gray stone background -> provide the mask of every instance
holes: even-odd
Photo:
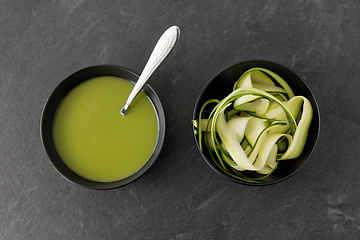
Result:
[[[40,1],[0,0],[0,239],[264,239],[356,239],[360,234],[360,157],[359,124],[360,116],[359,101],[360,79],[360,2],[356,0],[315,0],[233,1],[229,0],[185,1],[160,0],[148,1],[84,1],[80,0]],[[39,127],[42,108],[48,96],[61,80],[73,72],[88,66],[107,63],[119,65],[140,73],[156,42],[164,30],[173,24],[181,27],[181,39],[174,50],[149,81],[163,103],[167,119],[167,134],[163,151],[159,159],[145,175],[129,185],[114,190],[102,191],[85,189],[66,180],[53,168],[42,147]],[[292,177],[278,184],[262,187],[251,187],[232,182],[216,174],[202,158],[196,147],[192,132],[192,114],[196,99],[205,84],[219,71],[238,62],[257,59],[273,61],[293,69],[310,86],[319,104],[321,119],[321,133],[316,149],[304,167]]]

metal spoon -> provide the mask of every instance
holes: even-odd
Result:
[[[124,117],[127,110],[130,105],[147,81],[151,75],[165,58],[175,46],[180,36],[180,29],[176,26],[172,26],[165,31],[160,38],[157,43],[155,47],[138,80],[130,94],[124,106],[120,112]]]

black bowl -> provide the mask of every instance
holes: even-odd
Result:
[[[132,82],[136,82],[139,76],[135,73],[127,69],[118,66],[108,65],[98,65],[79,70],[68,77],[57,86],[48,99],[43,109],[41,120],[41,136],[43,146],[47,154],[53,165],[60,174],[72,182],[88,188],[97,189],[109,189],[119,187],[129,183],[138,178],[146,172],[156,160],[161,151],[165,136],[165,115],[160,101],[153,89],[147,84],[143,87],[143,90],[151,100],[157,113],[159,128],[159,133],[156,147],[151,157],[143,167],[134,174],[127,178],[112,182],[96,182],[83,178],[75,173],[66,166],[60,157],[56,149],[53,138],[53,121],[59,105],[65,96],[75,87],[82,82],[95,77],[106,76],[113,76],[122,78]]]
[[[295,73],[291,70],[281,65],[272,62],[264,61],[249,61],[233,65],[221,71],[204,87],[197,100],[193,114],[193,119],[197,119],[202,105],[208,100],[213,98],[221,100],[231,93],[234,84],[244,72],[252,68],[257,67],[265,68],[274,72],[283,78],[289,85],[292,89],[295,95],[300,95],[306,97],[311,102],[313,109],[313,118],[309,130],[307,141],[302,153],[298,158],[290,160],[284,160],[279,163],[277,168],[271,175],[267,177],[260,183],[251,183],[236,179],[227,174],[217,167],[207,151],[200,151],[198,139],[197,135],[194,134],[196,143],[201,154],[210,167],[216,172],[221,175],[236,182],[248,185],[266,185],[276,183],[288,178],[300,169],[309,158],[315,147],[319,135],[320,125],[320,118],[318,105],[314,96],[307,84]],[[244,172],[245,175],[254,176],[255,173]],[[203,111],[204,116],[208,116],[209,112]]]

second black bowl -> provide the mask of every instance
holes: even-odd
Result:
[[[315,98],[312,92],[306,83],[295,73],[286,67],[272,62],[264,61],[249,61],[233,65],[221,71],[213,78],[209,81],[200,94],[196,103],[193,114],[193,119],[197,119],[202,106],[208,99],[223,99],[232,92],[234,84],[244,72],[252,68],[259,67],[267,69],[277,74],[285,80],[292,89],[295,95],[300,95],[305,97],[310,101],[313,108],[313,118],[310,126],[306,144],[301,155],[295,159],[281,161],[278,165],[277,169],[260,183],[250,183],[235,178],[222,171],[213,161],[211,157],[207,151],[201,151],[200,149],[197,135],[194,135],[196,143],[201,154],[210,167],[216,172],[222,176],[239,183],[250,185],[266,185],[279,182],[291,176],[300,169],[309,158],[315,147],[319,135],[320,123],[319,109]],[[209,112],[204,111],[204,116],[208,116]],[[253,172],[248,173],[244,172],[244,174],[249,174],[253,176]],[[196,131],[194,127],[192,131]]]

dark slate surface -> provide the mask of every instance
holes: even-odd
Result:
[[[360,133],[359,91],[360,87],[360,2],[356,0],[238,1],[138,1],[31,1],[5,0],[0,2],[0,239],[223,239],[356,239],[360,234]],[[141,178],[127,186],[109,191],[89,190],[68,182],[53,168],[42,147],[39,127],[42,108],[48,96],[61,80],[76,70],[92,65],[107,63],[119,65],[140,73],[161,33],[172,24],[181,27],[181,38],[176,48],[155,73],[149,82],[161,98],[167,117],[167,135],[163,152],[153,167]],[[198,94],[210,78],[223,68],[239,62],[254,59],[270,60],[285,65],[299,74],[311,88],[318,101],[321,115],[321,134],[316,148],[311,158],[300,171],[288,180],[271,186],[253,187],[234,183],[216,174],[205,162],[196,148],[191,126],[192,112]]]

